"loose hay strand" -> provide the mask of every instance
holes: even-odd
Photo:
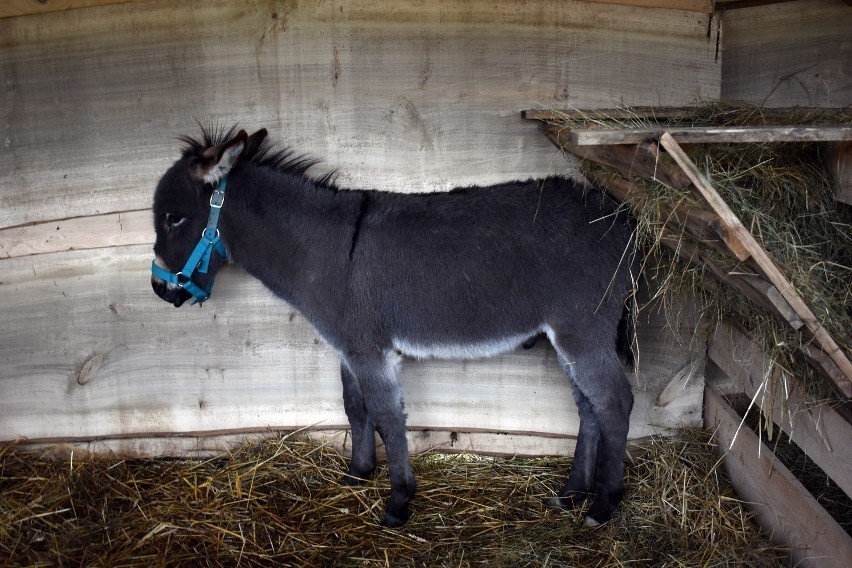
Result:
[[[574,566],[578,565],[685,566],[778,566],[784,554],[762,538],[717,468],[704,433],[686,430],[678,440],[656,439],[627,468],[627,495],[614,521],[594,531],[581,527],[580,513],[547,508],[543,503],[563,481],[570,462],[565,458],[517,459],[429,453],[413,458],[419,487],[412,520],[403,529],[391,530],[377,525],[390,487],[383,467],[376,480],[355,488],[340,483],[346,460],[331,448],[293,435],[246,443],[222,457],[209,460],[119,460],[100,458],[65,463],[43,453],[21,451],[10,445],[0,449],[0,563],[12,565],[207,566],[390,566]],[[235,475],[252,478],[251,489],[236,490]]]

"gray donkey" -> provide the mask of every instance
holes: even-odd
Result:
[[[309,177],[305,171],[317,162],[275,148],[265,140],[266,129],[250,135],[232,130],[203,130],[200,141],[185,136],[182,156],[163,176],[156,189],[153,208],[156,237],[152,284],[157,295],[178,307],[187,300],[203,301],[209,296],[216,272],[225,260],[232,260],[301,312],[340,357],[345,411],[351,424],[352,458],[343,482],[355,485],[370,477],[376,466],[375,430],[383,438],[387,453],[391,490],[383,525],[400,526],[408,520],[416,485],[406,439],[406,417],[398,373],[401,357],[462,359],[489,357],[512,350],[541,334],[548,336],[572,385],[581,420],[574,461],[568,480],[548,504],[571,509],[592,498],[584,523],[593,526],[609,521],[623,494],[623,462],[633,397],[619,358],[620,346],[630,350],[624,329],[625,301],[632,286],[629,219],[603,194],[586,194],[571,181],[558,177],[452,190],[447,193],[412,194],[336,189],[331,177]]]

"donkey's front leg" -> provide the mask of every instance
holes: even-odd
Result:
[[[391,527],[402,526],[410,516],[408,506],[415,493],[416,484],[410,460],[406,436],[405,415],[402,389],[397,376],[397,356],[384,354],[373,357],[366,357],[362,355],[351,357],[344,363],[356,378],[366,407],[370,417],[384,442],[387,455],[391,488],[391,495],[382,524]]]
[[[359,485],[373,474],[376,464],[375,426],[369,415],[358,381],[345,364],[341,364],[341,375],[343,386],[344,408],[350,423],[352,443],[352,455],[348,471],[343,478],[343,482],[350,485]]]

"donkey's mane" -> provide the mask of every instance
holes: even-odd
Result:
[[[276,170],[282,173],[308,178],[322,186],[332,187],[336,174],[335,170],[316,177],[307,175],[306,170],[322,162],[303,154],[296,154],[294,150],[286,146],[279,147],[265,137],[257,147],[248,149],[248,153],[244,155],[242,159],[259,166]],[[182,158],[199,158],[206,149],[230,140],[238,131],[238,126],[234,125],[229,128],[222,126],[209,126],[199,125],[201,129],[201,137],[197,138],[187,135],[181,136],[177,139],[183,143]]]

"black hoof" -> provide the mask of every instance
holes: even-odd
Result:
[[[404,511],[393,513],[388,511],[381,522],[381,525],[386,527],[393,528],[401,527],[408,521],[411,516],[411,512],[407,509],[403,510]]]

